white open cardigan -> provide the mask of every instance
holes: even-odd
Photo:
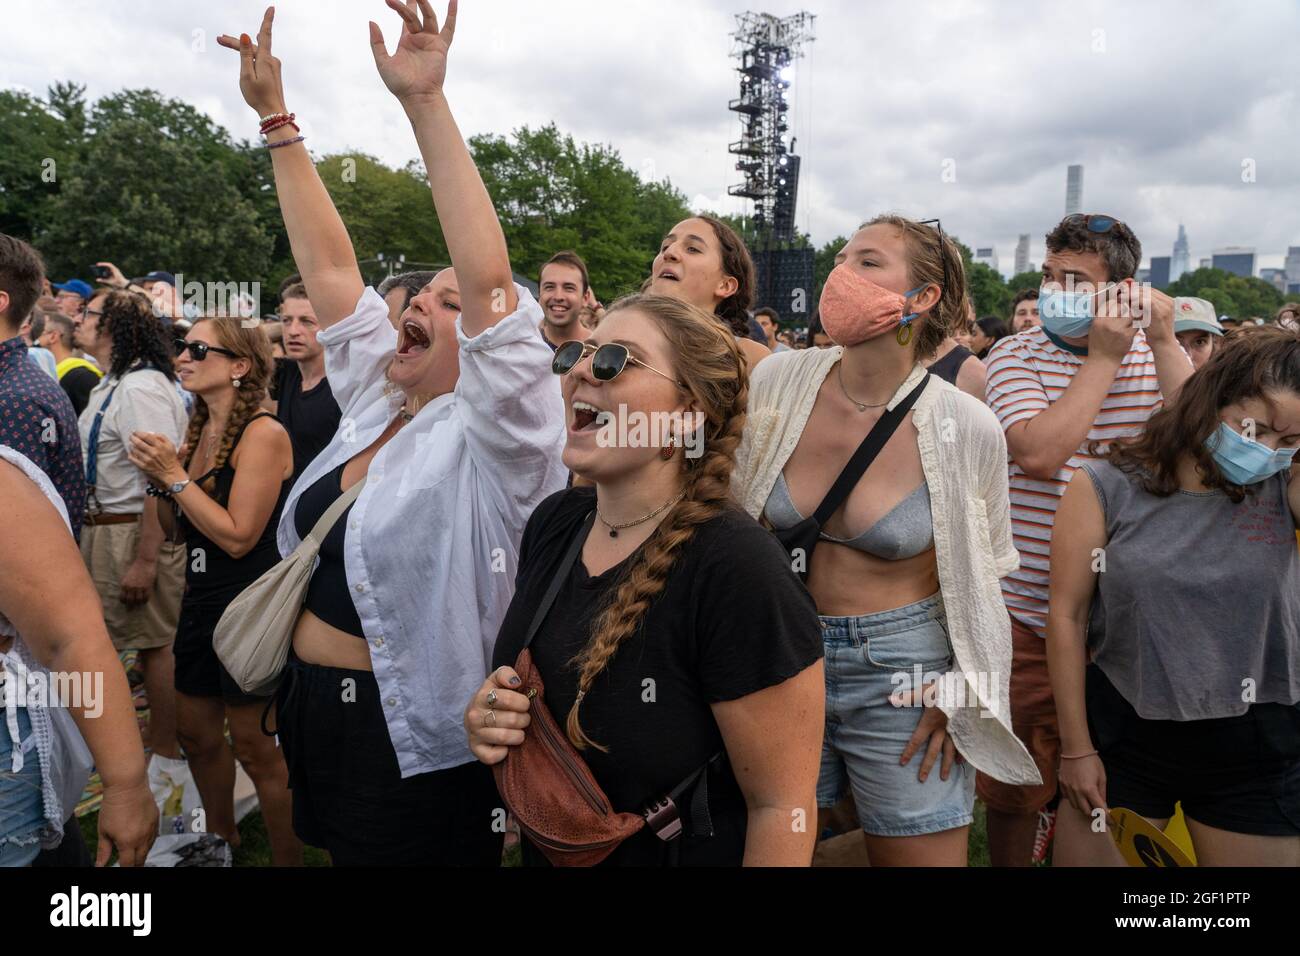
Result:
[[[1009,511],[1007,450],[1004,435],[994,414],[984,404],[933,376],[912,410],[920,455],[931,501],[938,574],[954,656],[953,670],[941,681],[937,703],[949,718],[948,729],[959,752],[976,768],[1001,781],[1021,785],[1042,783],[1032,758],[1010,727],[1009,681],[1012,658],[1010,623],[998,580],[1020,564],[1012,541]],[[759,519],[773,486],[799,442],[821,386],[844,350],[837,347],[786,352],[766,358],[751,375],[747,422],[732,481],[732,494],[750,515]],[[917,364],[887,406],[893,409],[918,383],[926,370]]]

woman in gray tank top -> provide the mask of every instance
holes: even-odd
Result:
[[[1291,467],[1300,439],[1300,334],[1275,327],[1235,337],[1185,383],[1174,403],[1151,418],[1144,435],[1113,446],[1107,460],[1086,463],[1072,481],[1058,510],[1051,560],[1048,660],[1062,730],[1061,803],[1054,860],[1063,865],[1124,865],[1113,839],[1089,826],[1107,810],[1127,808],[1162,828],[1180,802],[1199,864],[1300,866],[1300,549],[1300,467]]]

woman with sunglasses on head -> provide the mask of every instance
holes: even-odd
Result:
[[[872,865],[964,865],[974,801],[974,766],[1012,781],[1038,779],[1033,763],[1009,727],[1007,696],[1011,646],[997,578],[1018,561],[1009,530],[1005,443],[995,420],[982,403],[926,372],[923,363],[965,317],[965,278],[958,247],[935,228],[896,216],[881,216],[861,228],[840,252],[820,298],[820,322],[838,347],[783,354],[764,362],[753,377],[749,419],[734,478],[735,493],[747,511],[779,530],[791,530],[812,515],[864,440],[887,413],[897,426],[843,503],[825,522],[812,555],[798,555],[821,617],[826,656],[826,729],[818,796],[820,807],[832,808],[847,789],[853,795]],[[915,402],[902,418],[894,410],[905,402]]]
[[[463,720],[472,751],[485,764],[498,764],[524,740],[532,703],[513,668],[538,613],[545,613],[528,649],[545,685],[543,702],[587,764],[615,811],[637,813],[703,769],[702,781],[675,798],[687,832],[668,844],[647,827],[618,846],[606,861],[610,865],[808,865],[814,845],[810,829],[823,716],[821,642],[813,604],[787,565],[779,545],[729,500],[730,474],[744,424],[748,375],[735,336],[708,313],[673,298],[641,294],[614,304],[588,341],[564,344],[553,358],[570,418],[563,463],[594,485],[555,494],[536,509],[524,534],[516,592],[498,637],[493,672],[469,701]],[[522,818],[526,864],[544,861]],[[698,824],[710,817],[712,835]]]
[[[1246,336],[1234,336],[1183,384],[1174,402],[1152,415],[1141,435],[1113,442],[1105,458],[1082,462],[1059,504],[1052,547],[1047,652],[1061,731],[1060,784],[1064,797],[1058,815],[1053,865],[1124,865],[1109,830],[1096,827],[1108,809],[1126,808],[1163,829],[1180,801],[1199,866],[1300,866],[1300,558],[1294,536],[1300,524],[1300,470],[1293,465],[1300,442],[1300,334],[1270,326]]]
[[[458,6],[451,0],[442,30],[429,3],[390,3],[403,22],[396,50],[389,56],[379,26],[371,24],[371,46],[380,77],[401,104],[415,132],[452,263],[412,297],[394,329],[384,299],[364,285],[351,241],[285,107],[279,62],[271,52],[273,11],[268,9],[255,45],[247,35],[218,39],[241,56],[240,90],[263,121],[290,245],[318,319],[329,381],[342,410],[340,431],[299,477],[285,507],[278,537],[282,554],[289,554],[344,494],[358,495],[325,536],[295,629],[289,663],[277,696],[278,731],[290,768],[295,830],[306,841],[329,851],[335,864],[498,865],[503,842],[492,815],[500,803],[489,769],[474,761],[459,726],[463,706],[489,669],[492,645],[509,600],[519,540],[529,513],[549,494],[563,487],[563,407],[550,370],[551,352],[537,332],[542,312],[527,290],[514,284],[505,240],[494,208],[453,118],[443,88]]]
[[[750,369],[772,353],[767,347],[751,338],[749,307],[753,304],[755,284],[754,265],[743,239],[725,223],[711,216],[701,215],[682,221],[665,237],[653,262],[651,274],[641,288],[642,293],[668,296],[688,303],[716,316],[731,330]]]
[[[155,494],[167,501],[186,552],[186,586],[174,648],[178,733],[204,804],[207,834],[202,850],[224,857],[240,842],[233,802],[236,759],[255,785],[276,865],[301,864],[302,845],[292,833],[286,764],[274,741],[262,733],[260,720],[268,700],[244,693],[222,665],[213,648],[214,629],[230,602],[280,560],[275,534],[293,470],[292,447],[287,433],[274,416],[261,410],[273,368],[270,347],[263,330],[235,317],[199,319],[177,345],[180,382],[197,400],[181,452],[166,435],[138,431],[131,437],[131,461],[152,479]],[[224,735],[228,720],[233,752]]]

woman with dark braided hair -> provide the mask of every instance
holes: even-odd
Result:
[[[261,329],[234,318],[209,318],[196,321],[184,340],[177,340],[179,376],[184,388],[196,396],[196,406],[181,452],[162,434],[135,434],[130,458],[153,480],[158,493],[170,499],[187,548],[186,588],[175,645],[175,684],[178,701],[178,730],[206,811],[207,847],[223,858],[240,841],[232,804],[236,758],[256,786],[276,865],[300,864],[302,847],[292,829],[286,764],[274,740],[261,732],[261,719],[267,700],[245,695],[217,659],[212,642],[214,628],[230,602],[280,560],[275,534],[294,468],[289,435],[273,416],[261,411],[272,369],[270,345]],[[227,745],[223,727],[228,719],[234,748]]]
[[[88,509],[80,541],[81,553],[99,594],[108,631],[118,652],[138,650],[149,706],[148,741],[151,752],[148,775],[155,783],[164,775],[183,781],[185,767],[177,744],[172,651],[184,585],[184,547],[165,541],[156,499],[147,496],[145,477],[129,458],[131,435],[137,432],[158,433],[177,443],[185,432],[186,412],[178,391],[163,326],[144,297],[121,290],[95,293],[76,332],[78,343],[107,373],[90,392],[78,422],[88,487]]]
[[[563,554],[582,539],[580,556],[567,571],[550,610],[528,647],[545,684],[545,701],[617,810],[636,813],[707,765],[703,779],[713,834],[696,831],[694,814],[683,837],[667,844],[648,828],[627,839],[604,861],[612,865],[808,865],[813,847],[814,788],[823,718],[820,628],[811,599],[790,570],[779,544],[730,502],[730,476],[745,420],[748,373],[734,334],[701,309],[669,297],[643,294],[615,303],[589,340],[562,345],[554,359],[569,417],[563,464],[595,485],[562,491],[540,504],[524,532],[515,594],[497,639],[493,672],[470,701],[464,719],[472,751],[484,764],[499,764],[524,738],[530,704],[512,667]],[[544,862],[525,837],[525,863]]]

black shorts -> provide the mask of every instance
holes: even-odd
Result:
[[[218,697],[230,704],[253,703],[267,699],[244,693],[222,664],[213,647],[213,634],[226,605],[201,604],[186,600],[182,602],[176,638],[173,645],[173,654],[175,661],[175,687],[177,691],[193,697]]]
[[[491,769],[476,761],[448,769],[403,778],[382,709],[378,684],[372,672],[325,667],[303,663],[292,652],[276,700],[279,739],[289,770],[294,832],[307,844],[328,850],[335,865],[500,866],[503,841],[504,805],[498,795]]]
[[[1273,703],[1254,704],[1241,716],[1193,721],[1150,720],[1141,718],[1095,664],[1088,667],[1086,691],[1089,728],[1106,772],[1107,802],[1113,808],[1127,808],[1149,819],[1171,818],[1179,801],[1187,818],[1229,832],[1269,836],[1300,836],[1300,707]]]

